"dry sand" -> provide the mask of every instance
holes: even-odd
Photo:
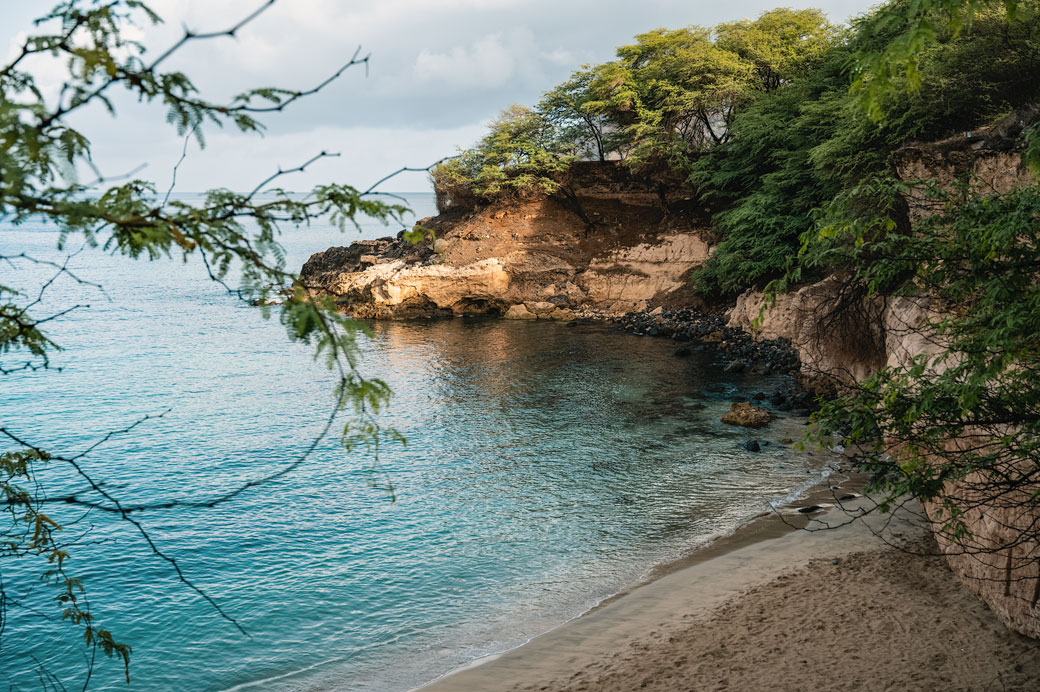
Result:
[[[988,609],[955,580],[942,559],[913,553],[935,553],[936,547],[913,505],[894,519],[883,515],[828,531],[791,531],[774,517],[760,520],[647,583],[585,615],[492,660],[455,673],[423,688],[423,692],[490,692],[495,690],[613,692],[648,691],[870,690],[976,690],[1040,692],[1040,642],[1009,632]],[[834,509],[809,524],[811,528],[842,523],[845,515]],[[874,535],[883,528],[886,540],[903,548],[892,548]]]

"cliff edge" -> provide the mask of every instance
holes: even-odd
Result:
[[[687,275],[709,257],[711,233],[706,212],[697,208],[692,191],[679,185],[635,179],[618,162],[576,164],[568,196],[512,198],[474,209],[450,209],[438,216],[421,220],[415,227],[433,237],[415,245],[400,237],[361,242],[315,254],[304,266],[299,280],[312,293],[334,296],[345,312],[361,318],[410,318],[473,314],[487,314],[526,319],[573,319],[579,311],[615,315],[664,304],[687,304],[699,300],[688,287]]]

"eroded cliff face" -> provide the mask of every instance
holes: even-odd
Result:
[[[840,302],[840,282],[833,277],[777,298],[775,307],[760,313],[765,298],[761,293],[747,292],[730,312],[728,326],[745,329],[761,339],[790,338],[802,361],[802,380],[811,387],[833,391],[835,383],[862,381],[885,366],[903,367],[918,355],[936,356],[944,350],[942,339],[927,329],[927,325],[938,317],[933,303],[925,297],[900,297],[874,300],[867,310],[852,314],[852,326],[831,315]],[[1010,489],[994,498],[991,484],[1002,481],[976,472],[960,483],[948,483],[945,492],[967,511],[962,517],[971,537],[953,543],[940,529],[950,517],[937,503],[926,503],[927,514],[937,528],[936,537],[954,574],[1010,628],[1029,637],[1040,638],[1040,543],[1022,537],[1035,534],[1035,527],[1040,524],[1040,508],[1027,488]],[[957,445],[986,445],[989,439],[981,437],[949,443],[953,452]],[[979,487],[988,489],[984,501],[979,497]]]
[[[908,145],[895,152],[892,162],[900,179],[911,184],[911,191],[907,199],[911,221],[915,221],[934,211],[934,203],[928,199],[925,185],[913,184],[927,179],[949,190],[959,181],[966,182],[972,190],[988,194],[1004,193],[1037,182],[1021,155],[1025,147],[1022,132],[1040,117],[1040,106],[1021,109],[993,125],[957,135],[940,141]]]
[[[741,295],[728,314],[727,326],[741,329],[762,339],[790,339],[802,360],[802,376],[810,383],[829,391],[841,382],[852,383],[862,381],[886,366],[896,367],[905,365],[920,354],[936,355],[942,351],[942,340],[922,327],[937,316],[933,302],[925,296],[907,296],[880,298],[862,301],[850,296],[856,307],[852,308],[843,300],[844,283],[832,275],[824,280],[776,297],[774,305],[763,311],[768,299],[764,293],[750,290]]]
[[[764,339],[789,338],[801,357],[805,379],[824,388],[836,382],[861,382],[884,366],[902,367],[919,355],[937,356],[945,349],[942,339],[926,326],[938,318],[943,307],[927,296],[876,297],[865,301],[846,294],[843,282],[834,276],[776,298],[776,306],[762,313],[766,298],[761,292],[749,291],[740,297],[729,315],[728,326],[739,327]],[[991,491],[983,502],[976,491],[1000,480],[977,473],[961,482],[948,484],[946,492],[968,511],[962,516],[971,538],[954,543],[937,531],[936,536],[953,572],[1013,630],[1040,639],[1040,543],[1022,538],[1040,524],[1040,508],[1028,489],[1012,489],[993,500]],[[901,150],[895,160],[901,177],[908,182],[929,178],[949,187],[957,180],[965,180],[976,190],[999,193],[1037,182],[1022,162],[1021,147],[995,130]],[[910,219],[917,220],[933,211],[921,187],[916,187],[908,199]],[[935,527],[941,527],[950,517],[936,504],[925,505]],[[988,444],[982,437],[949,444],[973,445]]]
[[[711,254],[710,235],[705,218],[694,208],[689,190],[663,188],[634,181],[613,163],[587,167],[573,187],[577,204],[558,197],[514,200],[475,210],[451,212],[420,221],[418,225],[433,231],[437,240],[416,246],[397,239],[366,241],[316,254],[304,265],[300,281],[313,292],[335,296],[346,312],[365,318],[398,318],[485,313],[520,318],[574,319],[575,311],[621,314],[660,304],[694,302],[686,276]]]

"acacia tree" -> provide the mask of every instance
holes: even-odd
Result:
[[[206,127],[232,127],[246,133],[262,131],[261,115],[282,110],[329,85],[348,69],[368,64],[359,52],[311,89],[255,88],[224,102],[206,100],[184,73],[164,69],[171,56],[197,42],[233,36],[277,1],[267,0],[236,24],[220,31],[186,33],[166,50],[150,57],[141,43],[127,38],[129,26],[159,23],[162,19],[139,0],[67,0],[37,21],[38,32],[26,38],[14,58],[0,69],[0,220],[17,224],[41,215],[61,231],[62,244],[71,236],[83,237],[86,248],[131,258],[199,257],[211,278],[243,301],[267,303],[276,291],[282,301],[276,311],[291,340],[309,344],[337,375],[334,404],[322,435],[328,434],[341,410],[356,414],[343,429],[342,442],[348,448],[360,443],[375,445],[397,433],[380,428],[374,416],[391,395],[387,384],[359,373],[357,337],[365,328],[337,313],[333,303],[309,297],[283,265],[278,238],[282,228],[325,217],[341,229],[357,225],[360,214],[383,221],[399,220],[406,207],[372,199],[379,192],[338,184],[320,184],[304,196],[291,195],[276,186],[282,177],[333,154],[321,151],[295,169],[275,171],[246,193],[212,189],[198,204],[172,199],[147,180],[107,181],[93,166],[89,138],[70,124],[70,115],[97,102],[114,114],[112,95],[121,88],[141,101],[161,103],[178,134],[202,139]],[[5,424],[0,429],[0,504],[8,520],[0,532],[0,636],[7,606],[2,575],[6,560],[36,561],[38,576],[53,589],[58,616],[81,631],[87,649],[120,659],[129,681],[131,648],[91,615],[77,559],[55,508],[70,505],[112,515],[126,522],[187,586],[238,626],[152,539],[139,515],[147,510],[175,507],[213,507],[294,470],[307,460],[308,451],[282,469],[216,496],[139,505],[123,503],[106,484],[83,469],[82,459],[114,435],[127,432],[148,420],[148,416],[119,431],[113,431],[78,455],[45,449]],[[62,347],[48,335],[49,326],[79,306],[55,313],[42,312],[44,295],[59,276],[79,280],[64,264],[0,249],[0,261],[10,269],[31,264],[50,266],[54,277],[30,293],[0,284],[0,376],[49,369],[51,353]],[[63,61],[68,69],[56,99],[47,100],[38,85],[30,64],[41,56]],[[83,491],[55,493],[49,482],[52,476],[70,473],[81,481]],[[95,181],[77,182],[76,168],[96,171]],[[236,272],[240,277],[237,286],[229,283]]]
[[[550,124],[537,112],[520,105],[513,105],[503,111],[489,126],[488,132],[477,145],[448,160],[438,164],[431,171],[438,198],[438,206],[443,211],[452,206],[468,207],[479,202],[484,202],[504,194],[526,195],[534,193],[551,194],[560,188],[560,176],[568,167],[574,156],[559,151]]]
[[[552,129],[558,148],[580,157],[592,157],[604,162],[609,154],[614,153],[617,147],[613,141],[611,124],[607,117],[590,106],[594,99],[592,88],[598,68],[585,65],[564,82],[545,94],[535,110]]]
[[[716,42],[720,47],[733,52],[754,65],[754,70],[759,89],[766,92],[774,91],[798,76],[803,75],[814,67],[834,44],[838,35],[838,28],[828,22],[823,12],[817,9],[795,10],[781,8],[764,13],[754,20],[746,20],[718,25],[715,29]]]
[[[739,104],[746,98],[750,84],[751,66],[735,54],[716,45],[712,40],[710,30],[699,26],[678,30],[659,29],[639,35],[635,44],[619,48],[616,66],[599,85],[603,98],[593,107],[614,110],[627,122],[626,135],[633,144],[633,162],[663,159],[679,163],[687,153],[728,139],[728,126]]]

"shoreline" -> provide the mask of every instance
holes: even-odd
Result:
[[[576,690],[620,692],[637,688],[665,690],[824,689],[985,689],[990,679],[1000,680],[993,689],[1029,690],[1029,680],[1040,679],[1040,656],[1035,652],[1036,642],[1006,630],[993,614],[953,578],[942,558],[917,554],[936,550],[920,506],[914,501],[888,515],[875,514],[848,524],[848,513],[870,506],[869,498],[835,502],[864,484],[855,475],[836,485],[826,479],[801,499],[752,521],[685,557],[654,569],[649,576],[581,615],[508,651],[479,659],[418,688],[423,692],[470,692],[496,690]],[[798,506],[838,504],[810,517],[797,512]],[[861,682],[821,675],[821,669],[833,668]],[[712,648],[728,639],[735,643],[719,652]],[[939,630],[943,636],[929,640],[925,633]],[[836,649],[845,650],[845,659],[833,657]],[[898,681],[881,684],[876,675]]]
[[[813,524],[830,521],[843,507],[852,511],[863,500],[859,493],[866,483],[866,477],[842,469],[834,470],[772,511],[752,517],[729,532],[707,540],[704,544],[677,558],[651,567],[642,577],[580,614],[511,648],[477,658],[407,692],[446,692],[457,689],[485,689],[480,687],[456,686],[469,683],[459,677],[470,671],[493,665],[502,659],[518,653],[535,643],[552,636],[587,619],[592,618],[599,612],[648,588],[652,588],[658,582],[696,567],[757,544],[793,534]],[[838,498],[852,494],[857,496],[857,502],[839,502]],[[822,507],[822,511],[813,513],[799,513],[800,508]]]

